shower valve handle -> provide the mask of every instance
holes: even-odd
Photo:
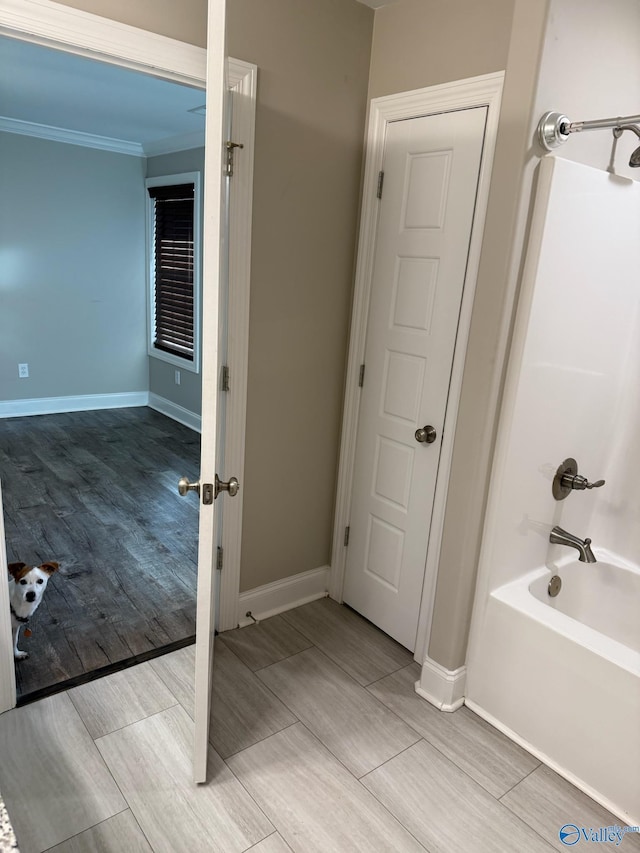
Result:
[[[574,475],[566,474],[562,476],[561,482],[563,487],[575,490],[581,490],[599,488],[605,484],[605,480],[601,479],[593,483],[588,482],[587,478],[577,474]]]

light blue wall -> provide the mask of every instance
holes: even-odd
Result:
[[[144,159],[19,135],[0,133],[0,400],[10,400],[147,391],[148,369],[146,352]],[[17,364],[29,363],[30,378],[19,380]]]
[[[201,375],[185,370],[181,370],[181,385],[175,385],[175,376],[176,366],[154,357],[149,357],[149,391],[178,405],[197,415],[201,415]],[[197,171],[204,175],[204,147],[147,158],[147,177],[158,177]]]

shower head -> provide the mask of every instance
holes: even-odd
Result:
[[[623,131],[628,130],[634,132],[640,139],[640,129],[636,126],[632,124],[616,126],[613,130],[614,137],[617,139],[621,136]],[[632,152],[629,162],[629,166],[635,168],[640,167],[640,146]]]

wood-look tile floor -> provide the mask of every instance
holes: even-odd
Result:
[[[544,853],[564,849],[557,834],[565,822],[600,828],[622,822],[463,707],[452,715],[439,712],[414,693],[413,685],[419,672],[409,653],[348,609],[326,598],[252,626],[222,634],[216,640],[209,782],[197,787],[191,781],[194,648],[188,647],[0,716],[0,789],[16,831],[21,853],[211,853],[284,853],[427,852],[434,853]],[[640,851],[640,835],[627,835],[620,849]]]
[[[200,437],[197,433],[148,408],[142,407],[5,419],[0,422],[0,478],[2,484],[8,560],[36,564],[53,559],[60,564],[31,623],[32,638],[21,638],[21,646],[31,657],[15,665],[19,697],[54,685],[192,637],[195,631],[198,501],[179,497],[176,484],[181,475],[198,478]]]

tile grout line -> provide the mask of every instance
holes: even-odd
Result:
[[[512,791],[540,768],[544,764],[540,762],[537,767],[528,774],[521,780],[498,799],[498,801],[503,807],[507,809],[509,813],[532,831],[551,849],[555,849],[551,843],[536,829],[525,821],[521,816],[511,809],[508,803],[503,803],[502,798]]]
[[[142,828],[128,800],[122,791],[122,790],[105,759],[98,747],[95,739],[91,735],[85,722],[82,716],[74,704],[72,699],[66,691],[65,693],[68,697],[71,704],[93,744],[95,749],[107,772],[113,781],[114,784],[123,800],[127,805],[127,809],[117,813],[120,814],[124,811],[129,810],[137,823],[144,837],[152,851],[154,850]],[[94,828],[92,827],[94,826],[86,828],[89,829]],[[65,839],[67,842],[69,839]],[[102,821],[98,823],[105,822]],[[110,816],[114,817],[115,815]]]
[[[393,715],[398,721],[404,725],[414,733],[418,739],[408,747],[402,749],[399,754],[411,746],[415,745],[423,736],[398,715],[395,711],[386,705],[369,691],[365,686],[361,685],[347,672],[341,667],[321,649],[314,645],[313,648],[328,661],[337,667],[348,678],[352,681],[355,686],[365,690],[368,696],[373,700],[385,711]],[[305,722],[299,718],[292,708],[281,698],[271,690],[271,688],[260,679],[261,683],[276,696],[276,697],[305,728],[310,731]],[[361,779],[348,767],[344,763],[317,735],[314,735],[322,744],[345,768],[356,779]],[[310,650],[306,649],[296,654],[289,657],[294,657]],[[279,661],[269,666],[275,666],[283,661]],[[261,671],[270,667],[264,667]],[[388,760],[396,756],[391,756]]]
[[[240,778],[234,773],[233,768],[228,764],[228,759],[224,759],[220,756],[222,761],[234,778],[245,792],[247,796],[266,820],[275,830],[252,846],[254,847],[273,835],[278,834],[282,835],[280,828],[273,819],[267,813],[258,802]],[[277,732],[267,737],[274,737],[282,732]],[[300,724],[299,721],[285,728]],[[257,744],[253,744],[245,749],[250,749]],[[246,750],[241,750],[233,755],[237,755]],[[269,738],[264,738],[260,743]],[[234,756],[228,756],[229,759]],[[213,750],[214,748],[209,744]],[[250,851],[252,848],[248,848]],[[286,729],[280,730],[285,731]]]
[[[481,784],[469,776],[468,778],[475,784],[479,787],[488,795],[498,804],[502,806],[507,812],[518,820],[525,828],[534,832],[537,837],[551,850],[555,849],[549,843],[547,839],[546,839],[518,815],[514,812],[505,804],[501,803],[500,799],[491,794],[491,792],[487,791]],[[365,774],[358,780],[369,793],[370,793],[386,808],[385,804],[380,801],[374,792],[370,791],[365,785],[364,787],[363,781],[367,776],[375,772],[388,763],[399,756],[395,756],[386,761],[378,767],[366,774]],[[463,773],[466,772],[460,768],[445,755],[436,747],[432,744],[425,738],[422,738],[425,742],[438,751],[442,755],[444,759],[450,763]],[[402,753],[406,752],[413,747],[416,746],[416,743],[405,749]],[[531,773],[535,772],[535,769],[525,777],[526,779]],[[400,822],[398,818],[395,819]],[[405,826],[405,829],[409,830]]]
[[[527,779],[534,773],[542,766],[542,762],[538,762],[538,765],[531,770],[526,775],[516,782],[506,791],[498,797],[495,798],[500,801],[522,783]]]
[[[127,807],[119,812],[104,819],[69,837],[40,852],[43,853],[49,853],[61,844],[65,844],[73,839],[77,838],[85,832],[87,832],[96,828],[107,822],[113,818],[123,814],[128,811],[133,815],[127,802]]]
[[[261,666],[256,669],[252,669],[240,656],[237,651],[233,649],[229,642],[225,640],[224,634],[228,632],[216,635],[224,643],[225,647],[235,655],[251,672],[255,674],[271,666],[289,659],[303,652],[315,647],[313,643],[305,637],[305,639],[311,644],[305,648],[287,655],[264,666]],[[245,627],[249,628],[254,627],[250,625]],[[232,629],[235,630],[244,630],[242,629]]]
[[[484,784],[475,778],[442,750],[439,746],[432,741],[430,737],[420,732],[407,720],[380,699],[374,697],[380,702],[390,711],[398,716],[400,720],[417,733],[419,737],[423,740],[439,753],[445,760],[467,776],[473,783],[477,785],[490,796],[494,799],[499,802],[502,797],[527,778],[541,766],[541,762],[513,785],[509,790],[498,796],[488,789]],[[366,689],[370,686],[380,682],[373,682]],[[528,755],[532,754],[524,750]],[[380,681],[388,676],[384,676]],[[447,713],[441,711],[439,713]]]

